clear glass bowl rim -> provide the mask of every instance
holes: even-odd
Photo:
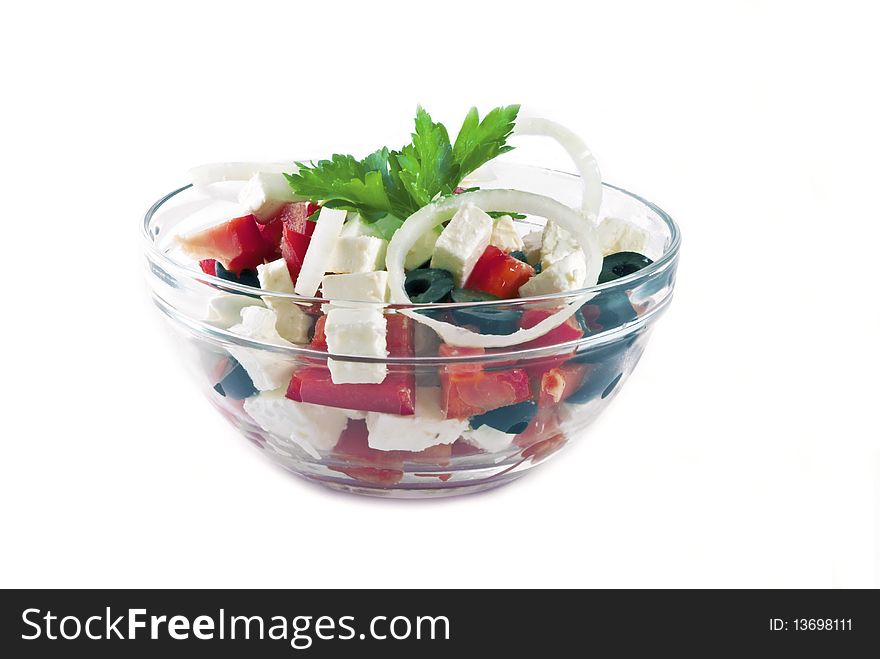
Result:
[[[475,356],[437,357],[391,357],[381,358],[334,354],[298,346],[290,347],[256,341],[237,335],[209,324],[181,317],[164,300],[159,306],[163,312],[190,327],[192,331],[213,335],[215,339],[249,347],[314,359],[338,358],[346,361],[397,364],[439,365],[447,363],[501,361],[515,357],[520,359],[555,354],[562,350],[588,345],[597,346],[610,343],[644,325],[652,317],[663,310],[671,297],[667,295],[664,301],[647,314],[629,323],[567,343],[541,348],[518,350],[513,346],[502,351]],[[534,304],[550,301],[568,300],[617,288],[634,288],[666,270],[678,258],[682,234],[670,215],[653,203],[620,187],[603,182],[602,186],[629,197],[646,207],[660,218],[670,231],[669,245],[661,256],[650,265],[632,274],[606,283],[550,295],[463,303],[381,304],[384,309],[410,309],[420,311]],[[267,290],[231,282],[189,267],[171,258],[157,247],[150,228],[154,215],[170,200],[194,186],[187,184],[168,193],[156,201],[145,214],[142,225],[142,237],[145,242],[144,251],[150,261],[176,276],[229,293],[291,300],[303,305],[325,304],[328,300]],[[517,167],[534,169],[578,179],[578,175],[564,171],[517,163]]]

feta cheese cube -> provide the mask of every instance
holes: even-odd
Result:
[[[264,392],[244,400],[244,411],[264,430],[276,436],[269,440],[273,446],[282,450],[289,448],[286,444],[290,442],[300,447],[317,460],[321,458],[319,451],[329,451],[335,446],[348,421],[348,417],[340,410],[312,404],[298,402],[285,398],[286,388],[282,388]]]
[[[625,251],[643,253],[650,239],[649,232],[634,224],[623,219],[614,217],[608,217],[601,222],[598,227],[598,240],[604,256],[610,254]]]
[[[540,254],[542,245],[543,231],[541,230],[537,230],[526,234],[523,238],[523,251],[525,252],[527,261],[533,265],[540,261]]]
[[[284,204],[303,199],[294,193],[283,174],[274,172],[258,172],[249,179],[239,193],[239,202],[249,212],[256,216],[258,220],[268,221],[279,212]]]
[[[308,332],[312,323],[311,317],[295,302],[291,300],[269,296],[262,296],[267,306],[276,312],[276,330],[281,337],[295,344],[303,344],[308,343]],[[257,267],[260,284],[262,289],[283,293],[294,293],[294,283],[290,277],[288,268],[284,259],[279,259]]]
[[[294,293],[294,283],[291,278],[285,259],[278,259],[265,264],[257,265],[258,276],[261,288],[265,290],[284,293]]]
[[[472,271],[474,266],[489,244],[493,228],[493,222],[491,217],[473,204],[467,204],[459,209],[436,241],[430,267],[444,269],[452,273],[456,286],[462,287]]]
[[[276,330],[281,337],[295,344],[307,344],[309,340],[309,332],[313,322],[312,317],[303,310],[302,306],[293,300],[283,299],[276,299],[271,301],[271,308],[277,313]]]
[[[336,354],[387,358],[386,337],[387,324],[381,308],[347,308],[328,305],[328,309],[325,330],[328,352]],[[362,363],[328,359],[328,364],[333,384],[352,383],[381,383],[387,375],[387,366],[383,363]]]
[[[276,352],[240,346],[232,346],[227,349],[247,372],[257,389],[263,392],[288,385],[296,365],[295,361]],[[249,306],[241,309],[241,323],[228,328],[230,332],[252,340],[282,346],[293,346],[293,344],[281,337],[275,327],[277,317],[274,311],[261,306]]]
[[[368,222],[358,213],[354,212],[349,212],[340,234],[340,237],[358,237],[362,236],[379,237]]]
[[[542,269],[545,269],[575,251],[582,252],[575,238],[567,231],[554,222],[548,220],[543,231],[541,251],[540,250]]]
[[[440,407],[441,394],[439,387],[417,388],[414,416],[404,416],[372,412],[367,412],[368,443],[371,448],[384,451],[401,450],[417,452],[441,444],[450,444],[456,441],[467,427],[467,420],[457,419],[446,419]]]
[[[384,268],[385,255],[387,248],[388,242],[380,238],[368,236],[340,236],[336,242],[335,246],[326,266],[326,271],[334,273],[356,273],[374,271]]]
[[[490,244],[506,252],[518,251],[523,250],[524,245],[523,240],[520,236],[515,227],[514,222],[511,216],[505,215],[495,219],[490,241]]]
[[[246,295],[220,293],[210,298],[205,316],[205,320],[213,325],[225,329],[240,322],[242,308],[250,306],[263,306],[263,302],[259,299]]]
[[[505,449],[511,445],[516,435],[507,433],[485,424],[475,429],[470,429],[462,433],[462,438],[468,443],[477,448],[485,451],[491,453],[497,452]]]
[[[586,276],[586,263],[584,255],[581,249],[570,253],[565,257],[557,261],[529,280],[519,288],[519,296],[538,296],[578,289],[582,287]]]
[[[322,282],[322,295],[324,299],[366,302],[383,302],[387,301],[388,277],[387,271],[380,271],[364,272],[349,274],[324,275]]]

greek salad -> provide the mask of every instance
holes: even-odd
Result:
[[[208,188],[214,182],[246,179],[237,198],[243,212],[225,222],[178,236],[179,245],[206,274],[256,289],[250,294],[219,293],[212,302],[212,320],[235,335],[277,346],[302,347],[334,356],[325,359],[291,358],[280,352],[234,345],[214,378],[217,395],[243,403],[243,411],[272,436],[297,445],[318,460],[324,455],[344,455],[353,465],[346,473],[360,479],[393,482],[403,461],[441,463],[452,455],[524,447],[523,457],[549,451],[564,441],[552,428],[560,423],[555,408],[562,400],[587,402],[605,391],[588,376],[596,365],[576,359],[546,360],[537,366],[485,366],[475,361],[442,365],[434,382],[418,378],[414,366],[385,361],[416,356],[416,343],[425,332],[434,336],[433,354],[442,357],[490,355],[499,349],[525,349],[563,344],[637,315],[625,297],[618,306],[592,305],[582,289],[630,274],[652,263],[644,253],[649,236],[637,225],[610,216],[598,222],[602,186],[594,158],[579,137],[548,120],[519,118],[519,105],[495,108],[481,119],[472,108],[453,141],[444,126],[419,107],[411,142],[396,150],[384,147],[363,158],[337,154],[326,160],[291,164],[231,164],[204,166],[193,170],[194,184]],[[508,141],[516,135],[544,135],[556,139],[572,157],[583,182],[582,206],[574,209],[546,196],[518,190],[481,189],[478,169],[513,148]],[[547,298],[542,304],[515,306],[450,305],[435,313],[420,312],[418,304],[516,301],[525,298]],[[543,217],[544,225],[524,221]]]

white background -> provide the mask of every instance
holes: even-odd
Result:
[[[0,460],[0,586],[623,586],[880,586],[878,407],[878,175],[877,20],[860,3],[673,3],[473,2],[282,3],[278,2],[16,3],[0,23],[3,211],[3,451]],[[458,125],[468,107],[514,103],[569,124],[593,146],[607,180],[649,197],[679,220],[685,235],[676,295],[635,374],[588,438],[524,479],[492,493],[438,502],[392,502],[335,494],[304,483],[274,467],[231,430],[192,386],[165,339],[142,280],[138,224],[150,202],[185,181],[187,167],[207,161],[293,157],[403,143],[418,102],[449,125]],[[568,167],[555,145],[530,141],[511,157]]]

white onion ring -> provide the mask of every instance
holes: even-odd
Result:
[[[258,172],[279,173],[289,173],[297,171],[295,163],[267,162],[224,162],[222,163],[209,163],[190,168],[189,173],[193,185],[198,188],[205,187],[214,183],[229,181],[247,181]]]
[[[598,219],[602,196],[602,188],[601,177],[597,162],[591,151],[578,135],[567,128],[555,122],[541,118],[519,118],[515,124],[514,135],[521,135],[545,136],[556,140],[566,151],[574,162],[583,183],[583,191],[581,212],[595,225]]]
[[[410,249],[419,237],[453,215],[455,211],[465,204],[472,203],[486,212],[508,210],[552,219],[574,236],[586,256],[587,270],[583,286],[591,286],[597,282],[602,267],[602,257],[594,226],[576,211],[546,196],[516,190],[488,189],[453,196],[422,208],[411,215],[395,233],[388,247],[386,258],[386,268],[389,274],[390,302],[398,304],[411,304],[404,287],[405,278],[404,261]],[[399,310],[403,314],[434,329],[446,343],[457,346],[476,347],[509,347],[540,337],[567,320],[594,294],[590,293],[582,295],[533,327],[519,330],[509,335],[478,334],[464,328],[426,317],[414,309]]]

